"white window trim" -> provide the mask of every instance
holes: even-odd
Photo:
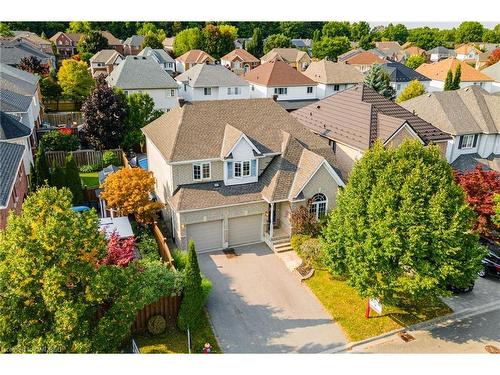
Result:
[[[328,197],[323,193],[317,193],[313,195],[313,197],[318,194],[322,194],[325,198],[325,200],[316,202],[312,202],[309,206],[309,212],[311,212],[311,208],[314,206],[316,206],[315,211],[315,216],[316,220],[319,220],[320,219],[319,214],[319,205],[324,203],[325,205],[325,210],[324,215],[326,215],[328,211]]]
[[[203,88],[204,96],[211,96],[212,94],[212,88],[210,87],[205,87]]]
[[[461,149],[464,150],[472,149],[474,148],[474,144],[475,134],[469,134],[461,136],[463,137],[461,141],[462,145]]]
[[[251,160],[239,160],[233,162],[233,178],[239,179],[251,177]],[[249,171],[248,175],[244,175],[244,171],[243,164],[247,162],[248,162],[249,166],[248,172]],[[238,164],[242,166],[240,166],[241,174],[240,176],[236,176],[236,166]]]
[[[193,181],[211,180],[211,163],[209,162],[202,162],[200,163],[193,163],[192,166],[192,175]],[[208,177],[204,177],[203,174],[203,167],[206,165],[208,165],[209,171],[209,175]],[[195,178],[195,166],[199,166],[200,168],[200,177],[199,179]]]

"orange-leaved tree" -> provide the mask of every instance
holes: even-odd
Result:
[[[138,222],[143,223],[150,223],[154,221],[156,212],[164,207],[163,203],[150,200],[150,194],[154,192],[155,178],[151,173],[139,168],[124,168],[108,175],[102,186],[103,190],[101,196],[106,202],[107,207],[116,211],[121,215],[134,214]]]

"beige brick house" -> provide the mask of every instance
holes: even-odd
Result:
[[[289,217],[292,209],[301,205],[307,205],[312,213],[318,218],[334,207],[339,186],[345,185],[335,164],[335,157],[327,142],[305,128],[272,99],[248,99],[244,100],[201,101],[181,104],[142,129],[145,134],[149,169],[156,178],[156,195],[167,207],[163,214],[170,224],[173,236],[178,247],[186,248],[189,239],[194,239],[198,251],[208,251],[265,241],[271,248],[286,246],[291,232]]]

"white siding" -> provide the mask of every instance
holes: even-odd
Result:
[[[325,84],[319,83],[317,86],[317,94],[319,99],[321,99],[331,95],[342,91],[355,85],[353,84],[340,84],[336,85],[332,84]],[[335,86],[338,86],[338,90],[335,90]]]
[[[287,88],[287,95],[278,95],[277,100],[296,100],[313,99],[317,98],[317,85],[315,84],[308,87],[313,87],[312,93],[308,94],[307,91],[307,86],[280,86]],[[250,98],[272,98],[274,94],[275,87],[268,87],[250,83],[250,85],[254,88],[250,87]]]
[[[461,82],[460,84],[460,88],[462,88],[470,86],[475,85],[479,86],[483,88],[488,92],[493,92],[492,89],[492,82]],[[432,80],[432,82],[431,80],[427,89],[428,92],[440,91],[444,91],[444,81]]]
[[[155,104],[155,109],[164,110],[164,111],[169,110],[177,106],[178,102],[178,89],[175,88],[171,89],[143,89],[139,90],[133,89],[128,89],[124,88],[123,90],[127,92],[127,95],[135,93],[147,93],[153,100]],[[171,94],[171,90],[173,90],[173,97]]]
[[[250,99],[250,90],[249,85],[237,86],[231,86],[233,94],[228,96],[228,86],[211,87],[211,95],[205,95],[205,91],[203,87],[199,87],[193,88],[189,85],[185,85],[179,81],[179,96],[183,98],[188,101],[213,100],[221,100],[244,99]],[[234,94],[234,90],[238,86],[240,93],[237,95]]]

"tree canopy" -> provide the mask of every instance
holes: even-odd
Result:
[[[481,261],[486,251],[478,243],[478,236],[473,233],[474,213],[468,206],[463,190],[455,183],[451,167],[441,155],[438,146],[424,147],[419,141],[405,141],[397,148],[385,148],[379,141],[356,163],[350,175],[348,185],[339,194],[336,207],[330,215],[323,233],[323,242],[330,269],[333,273],[347,275],[349,284],[363,297],[379,298],[386,303],[400,303],[403,299],[416,301],[447,294],[447,286],[466,287],[473,282],[482,266]]]
[[[405,65],[410,68],[412,69],[416,69],[421,65],[425,63],[426,63],[427,60],[425,56],[419,55],[412,55],[408,57],[409,58],[405,61]]]
[[[263,56],[264,54],[263,36],[260,28],[255,28],[253,31],[252,39],[245,45],[246,50],[253,55],[258,58]]]
[[[456,30],[455,37],[455,43],[462,43],[475,42],[482,41],[485,30],[483,25],[479,22],[473,21],[466,21],[462,22]]]
[[[59,84],[64,95],[80,103],[84,101],[89,95],[94,85],[94,81],[88,69],[88,65],[82,61],[77,61],[73,59],[67,59],[62,61],[61,66],[57,74]]]
[[[350,26],[349,22],[345,21],[332,21],[324,24],[322,31],[322,35],[329,38],[340,37],[345,37],[349,38],[351,33]]]
[[[80,54],[87,53],[94,54],[99,51],[108,48],[108,40],[104,37],[100,31],[91,30],[82,36],[77,45],[77,49]]]
[[[292,47],[291,39],[288,37],[282,34],[274,34],[269,36],[266,40],[264,44],[264,54],[266,54],[270,51],[275,48],[287,48]]]
[[[37,74],[41,76],[48,75],[49,71],[48,67],[41,64],[41,60],[39,59],[35,56],[28,56],[21,58],[20,62],[17,68],[21,70],[26,71],[33,74]]]
[[[176,35],[173,46],[175,56],[179,56],[189,51],[189,50],[198,49],[202,48],[202,34],[199,28],[195,27],[196,28],[191,28],[183,30]]]
[[[425,92],[425,88],[422,83],[417,80],[412,80],[403,90],[399,96],[396,100],[397,104],[421,95]]]
[[[401,24],[399,24],[393,25],[391,22],[384,30],[382,34],[383,39],[389,41],[396,41],[402,44],[406,42],[409,34],[408,30],[405,25]]]
[[[334,62],[338,56],[350,50],[351,46],[348,38],[344,36],[340,37],[324,37],[319,40],[313,44],[312,51],[313,57],[320,59],[322,59],[326,57]]]
[[[380,94],[389,99],[394,99],[396,93],[394,89],[390,84],[390,77],[380,64],[373,64],[371,68],[365,76],[364,83],[376,91]]]

